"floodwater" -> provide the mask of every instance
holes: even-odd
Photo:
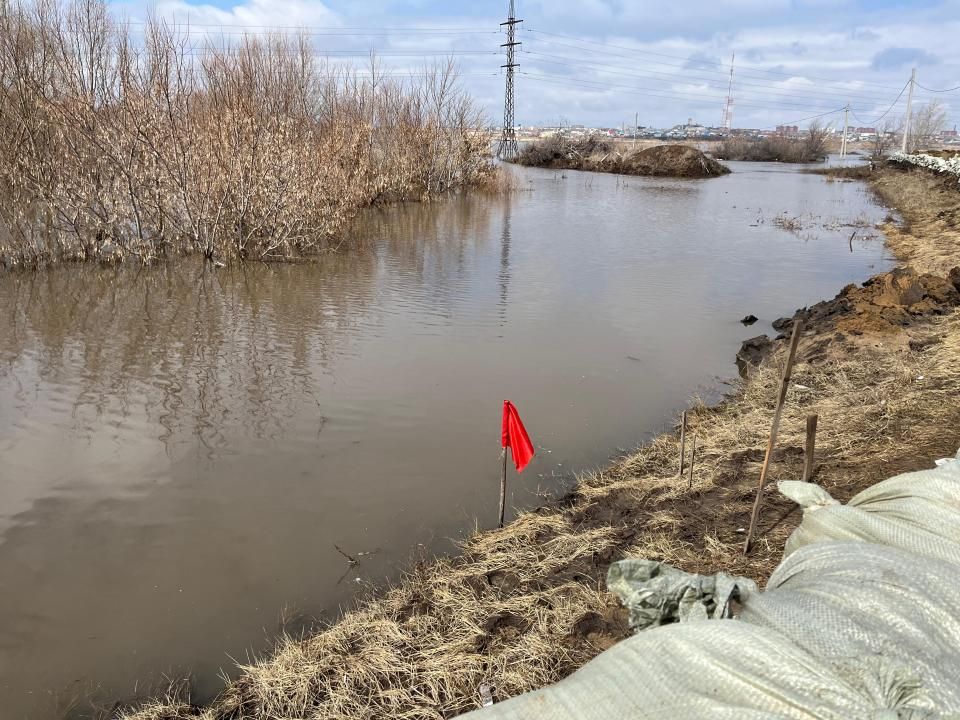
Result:
[[[355,229],[364,246],[309,265],[250,266],[213,272],[190,260],[148,269],[71,266],[43,272],[0,275],[0,706],[4,719],[82,716],[86,698],[127,699],[169,676],[192,674],[199,699],[217,691],[220,670],[266,649],[283,627],[297,629],[305,617],[331,618],[365,588],[395,576],[415,552],[450,552],[453,540],[496,521],[501,400],[515,401],[539,452],[522,477],[511,472],[508,507],[531,507],[569,486],[574,473],[594,468],[666,427],[694,393],[715,398],[735,371],[733,357],[743,338],[770,331],[769,322],[891,265],[873,224],[886,215],[859,183],[830,182],[787,166],[732,163],[735,174],[705,181],[653,180],[574,172],[516,170],[524,190],[506,199],[475,195],[372,212]],[[800,218],[802,229],[789,232],[774,221],[781,213]],[[762,318],[752,329],[738,323],[749,312]],[[335,545],[362,561],[351,568]]]

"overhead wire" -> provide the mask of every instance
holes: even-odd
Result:
[[[681,56],[618,45],[589,40],[569,35],[544,31],[535,28],[525,27],[524,31],[537,34],[573,40],[580,43],[612,48],[625,51],[637,55],[647,55],[685,61],[689,61],[689,57]],[[752,72],[789,77],[803,77],[807,79],[834,84],[840,84],[836,79],[832,79],[812,76],[803,76],[796,73],[791,73],[755,68],[742,68],[737,72]],[[897,88],[883,84],[867,81],[857,81],[863,84],[876,86],[888,90],[895,90]],[[709,71],[716,72],[726,75],[725,71]]]
[[[719,83],[719,80],[692,75],[647,71],[643,73],[625,72],[617,66],[580,60],[573,62],[564,62],[569,58],[536,51],[521,50],[521,53],[534,57],[558,58],[562,60],[542,60],[542,62],[573,67],[580,67],[586,65],[596,67],[609,74],[648,79],[658,82],[664,82],[668,80],[657,77],[650,77],[648,73],[663,76],[673,81],[682,82],[693,80],[699,80],[709,83]],[[781,88],[776,86],[747,83],[739,83],[738,89],[746,85],[747,92],[760,92],[760,90],[775,94],[779,97],[797,99],[808,104],[812,101],[819,101],[825,98],[834,97],[847,100],[855,96],[863,102],[877,102],[872,98],[868,99],[853,95],[843,95],[839,93],[817,93],[813,91],[808,95],[796,92],[794,88]],[[711,86],[726,95],[725,84]]]
[[[668,99],[680,99],[695,100],[706,103],[711,103],[721,101],[722,97],[699,94],[656,90],[651,91],[639,89],[635,86],[572,78],[558,79],[524,71],[519,71],[520,75],[539,81],[566,86],[571,84],[598,91],[609,90],[616,90],[622,94],[640,95],[646,97],[654,97]],[[760,109],[783,111],[791,108],[773,107],[769,104],[740,103],[740,107],[748,107]]]
[[[911,82],[909,79],[895,99],[884,113],[874,120],[869,121],[865,121],[859,118],[852,110],[850,111],[854,118],[866,125],[874,125],[879,122],[891,112],[904,93]]]
[[[951,92],[960,91],[960,85],[951,88],[941,89],[934,89],[928,88],[924,86],[919,83],[915,83],[916,86],[928,92],[937,93],[946,93]]]

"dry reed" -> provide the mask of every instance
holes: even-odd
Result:
[[[401,80],[387,74],[373,58],[365,74],[319,61],[306,34],[248,35],[234,43],[198,47],[189,30],[151,19],[137,36],[112,19],[104,0],[0,2],[0,264],[17,265],[81,259],[119,260],[131,257],[146,261],[177,252],[199,252],[209,258],[279,259],[337,246],[347,222],[362,205],[429,197],[459,186],[486,182],[495,171],[488,158],[488,140],[479,111],[457,82],[455,67],[449,62],[426,68],[421,75]]]

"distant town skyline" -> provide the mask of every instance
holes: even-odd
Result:
[[[850,102],[853,124],[872,127],[880,117],[903,116],[905,94],[894,104],[915,66],[918,72],[915,106],[939,99],[946,107],[947,127],[960,123],[960,91],[932,92],[960,87],[960,0],[905,2],[853,0],[736,0],[724,3],[695,1],[675,4],[613,0],[517,0],[517,17],[524,19],[519,35],[516,122],[526,125],[555,125],[562,122],[610,126],[632,123],[638,114],[640,125],[669,126],[688,116],[705,125],[720,125],[727,88],[731,54],[736,51],[733,126],[763,128],[799,124],[822,112],[825,122],[843,122],[837,110]],[[502,118],[503,79],[499,28],[508,8],[505,1],[474,3],[427,0],[398,1],[222,0],[206,3],[172,0],[154,2],[128,1],[110,3],[115,15],[142,22],[149,14],[190,24],[199,41],[228,42],[242,32],[305,28],[318,54],[361,65],[370,51],[376,52],[385,68],[398,73],[415,72],[425,64],[452,55],[461,69],[463,81],[492,123]]]

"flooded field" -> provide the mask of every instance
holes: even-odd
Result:
[[[496,523],[500,408],[504,397],[516,402],[539,453],[520,479],[511,473],[508,507],[529,507],[570,486],[575,473],[588,470],[664,428],[694,393],[715,398],[736,370],[732,359],[742,339],[770,331],[769,322],[891,266],[874,225],[886,215],[860,184],[834,182],[781,165],[731,163],[734,174],[704,181],[651,180],[574,172],[516,171],[523,191],[508,198],[473,196],[370,213],[355,229],[364,246],[308,265],[255,265],[211,271],[192,259],[153,268],[70,266],[43,272],[0,275],[0,706],[6,719],[82,716],[89,696],[106,701],[130,697],[168,676],[191,674],[198,700],[213,694],[236,661],[266,648],[281,629],[296,631],[311,617],[329,619],[366,589],[395,576],[415,552],[450,552],[457,537]],[[748,313],[761,318],[753,328],[738,323]],[[353,568],[335,546],[361,560]]]

